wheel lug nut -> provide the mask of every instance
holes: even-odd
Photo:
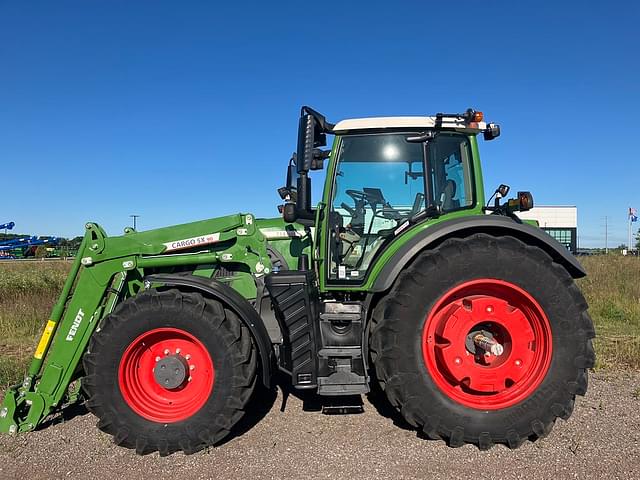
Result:
[[[486,312],[488,313],[492,313],[494,309],[493,306],[490,305],[486,307]]]
[[[161,357],[160,356],[156,356],[155,359],[156,362],[160,361]]]
[[[169,349],[165,349],[163,353],[166,355],[169,355],[170,354],[170,350]]]
[[[185,357],[186,360],[190,360],[191,359],[191,355],[189,354],[188,353]]]
[[[518,367],[522,365],[522,361],[518,359],[517,360],[516,359],[514,363],[516,367],[517,365]]]
[[[192,378],[190,375],[187,380],[189,382],[193,381],[192,380]]]
[[[459,357],[455,357],[454,362],[457,365],[461,365],[462,363],[462,359]]]
[[[191,371],[195,369],[195,365],[190,365],[189,368]]]
[[[181,350],[180,348],[176,348],[176,352],[174,353],[179,354],[180,354]]]

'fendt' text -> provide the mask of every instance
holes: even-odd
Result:
[[[84,316],[84,312],[80,308],[66,337],[66,341],[73,341],[75,335],[82,321]]]

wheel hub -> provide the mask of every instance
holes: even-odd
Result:
[[[166,356],[157,362],[153,371],[155,380],[158,385],[166,389],[174,389],[185,383],[189,375],[189,366],[186,359],[182,355],[176,354],[174,355]]]
[[[495,339],[494,334],[490,331],[483,329],[478,326],[471,331],[466,337],[465,344],[467,351],[474,355],[478,354],[478,355],[482,354],[486,355],[491,354],[498,356],[504,352],[504,347]]]
[[[171,423],[184,420],[199,411],[211,395],[215,380],[215,371],[212,359],[203,343],[190,333],[184,330],[172,327],[163,327],[150,330],[142,334],[132,341],[123,354],[120,362],[118,376],[120,390],[125,401],[136,413],[149,420],[162,423]]]
[[[437,302],[425,323],[423,341],[423,355],[426,367],[434,380],[443,392],[457,401],[471,407],[485,409],[503,408],[514,404],[530,395],[543,379],[549,366],[551,355],[551,334],[549,325],[542,309],[532,297],[515,285],[500,280],[484,279],[463,284],[449,291]]]

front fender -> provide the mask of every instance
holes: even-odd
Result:
[[[230,287],[214,279],[207,278],[190,275],[162,274],[153,274],[145,277],[145,283],[159,284],[170,287],[183,288],[200,291],[206,296],[220,301],[237,314],[250,331],[257,346],[261,361],[264,385],[270,386],[271,381],[273,362],[273,351],[270,338],[262,319],[246,299]]]
[[[525,223],[518,223],[508,217],[495,215],[463,217],[444,221],[426,229],[421,233],[407,240],[386,263],[378,275],[370,291],[377,292],[384,291],[391,287],[396,278],[405,267],[420,251],[435,247],[448,238],[463,238],[478,233],[485,233],[496,236],[512,236],[526,243],[540,248],[552,257],[554,261],[560,264],[575,278],[580,278],[586,276],[586,272],[575,257],[553,238],[541,229]],[[396,241],[402,241],[400,236]]]

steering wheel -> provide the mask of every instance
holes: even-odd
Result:
[[[344,192],[353,199],[356,204],[360,201],[367,201],[367,195],[364,191],[360,191],[351,189],[348,189]]]

